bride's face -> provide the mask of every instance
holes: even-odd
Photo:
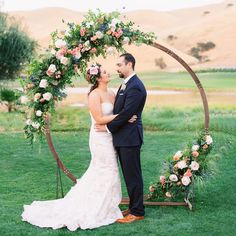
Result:
[[[101,72],[100,76],[99,80],[100,78],[100,82],[107,83],[110,81],[110,74],[102,65],[100,68]]]

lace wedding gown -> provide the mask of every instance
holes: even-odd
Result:
[[[121,201],[121,186],[117,160],[117,156],[112,143],[112,138],[111,134],[104,132],[96,132],[94,129],[94,120],[91,115],[92,123],[90,133],[89,143],[91,154],[91,161],[88,169],[84,174],[71,189],[64,198],[55,200],[41,201],[35,201],[30,205],[24,205],[24,210],[22,214],[22,220],[40,227],[49,227],[56,229],[66,227],[71,231],[75,231],[77,228],[86,229],[90,229],[113,223],[119,218],[123,218],[122,214],[118,206]],[[103,115],[112,114],[113,106],[111,103],[101,103]]]

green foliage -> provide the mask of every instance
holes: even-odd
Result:
[[[8,112],[11,112],[14,106],[21,95],[21,92],[17,90],[13,90],[5,88],[1,88],[0,91],[0,102],[1,102],[7,106],[8,110]]]
[[[214,48],[216,45],[212,42],[208,41],[210,42],[203,43],[201,42],[197,43],[197,46],[196,47],[192,47],[190,50],[190,55],[194,56],[196,58],[200,61],[202,62],[205,61],[205,62],[209,60],[207,57],[202,55],[202,53],[209,50]]]
[[[20,29],[19,23],[14,22],[12,18],[10,20],[6,14],[0,12],[0,80],[11,80],[15,79],[30,60],[34,54],[36,46],[36,42],[29,37],[25,32]]]
[[[63,99],[66,95],[63,91],[66,85],[71,84],[73,76],[79,75],[85,76],[88,61],[98,56],[106,57],[107,54],[112,53],[116,50],[120,52],[124,52],[124,45],[133,43],[138,44],[144,43],[151,44],[155,38],[154,33],[146,33],[134,28],[134,23],[130,21],[125,23],[117,18],[121,13],[115,12],[106,14],[99,10],[96,12],[89,11],[84,20],[80,24],[68,23],[68,28],[61,32],[56,31],[51,34],[52,38],[52,45],[49,46],[50,52],[42,56],[40,60],[37,60],[31,63],[27,78],[24,82],[24,89],[30,101],[29,106],[26,125],[24,129],[27,137],[32,141],[36,137],[35,134],[44,134],[45,124],[44,118],[51,112],[55,110],[55,102]]]

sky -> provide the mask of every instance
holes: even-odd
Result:
[[[81,11],[94,10],[98,8],[104,11],[108,12],[116,10],[121,11],[129,11],[141,9],[150,9],[160,11],[166,11],[183,8],[188,8],[216,3],[224,2],[221,0],[0,0],[0,10],[5,12],[14,11],[29,10],[47,7],[60,7],[67,8],[72,10]],[[122,8],[125,7],[125,9]]]

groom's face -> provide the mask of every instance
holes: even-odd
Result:
[[[128,65],[127,63],[126,65],[125,59],[124,57],[120,57],[118,60],[117,65],[116,63],[117,67],[117,71],[119,75],[120,78],[126,78],[128,73],[129,68]]]

